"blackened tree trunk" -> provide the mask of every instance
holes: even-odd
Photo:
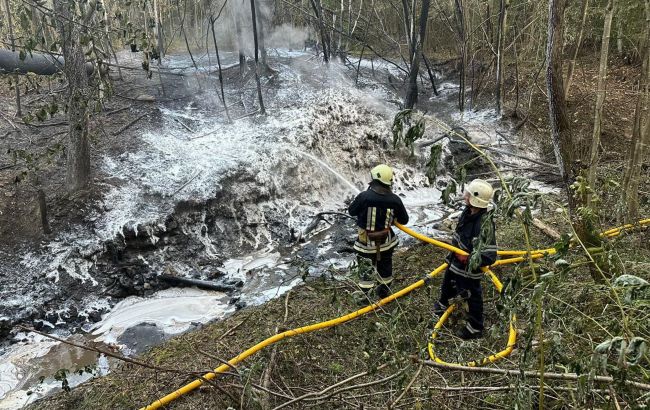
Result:
[[[310,2],[318,20],[319,27],[319,31],[321,36],[321,40],[323,51],[323,55],[325,63],[328,64],[329,62],[329,42],[327,32],[326,32],[323,20],[323,13],[321,4],[320,0],[310,0]]]
[[[256,21],[258,29],[258,36],[262,68],[266,72],[268,68],[267,61],[267,53],[265,43],[265,30],[264,13],[260,9],[260,8],[257,4],[255,9],[256,15]]]
[[[210,21],[213,41],[217,60],[218,66],[218,74],[220,87],[220,91],[222,96],[222,100],[227,117],[229,121],[231,121],[225,97],[223,82],[223,76],[219,50],[215,32],[215,27],[216,18],[210,15]]]
[[[467,62],[468,58],[467,54],[467,39],[465,14],[463,0],[454,0],[454,7],[457,31],[459,55],[460,59],[459,76],[459,94],[458,99],[460,112],[464,111],[465,101],[466,73]]]
[[[257,87],[258,97],[260,108],[260,113],[265,116],[266,112],[264,106],[259,73],[259,57],[258,38],[256,18],[255,4],[255,0],[250,0],[251,14],[252,23],[253,31],[254,45],[255,67],[255,76]]]
[[[416,41],[415,51],[411,63],[409,75],[408,89],[406,95],[405,108],[412,109],[417,101],[418,93],[417,81],[419,68],[420,57],[426,36],[426,31],[430,2],[430,0],[424,0],[422,1],[419,25],[419,34]]]
[[[246,68],[246,57],[244,52],[244,48],[242,34],[241,26],[238,14],[235,7],[233,14],[233,17],[235,21],[235,26],[237,41],[239,64],[240,77],[244,77],[245,72]]]
[[[11,12],[9,0],[5,0],[4,3],[6,11],[7,24],[9,29],[11,48],[12,53],[15,52],[15,39],[13,29],[12,12]],[[19,82],[19,78],[17,73],[14,76],[15,85],[14,83],[15,90],[16,102],[17,109],[16,114],[18,117],[22,116],[21,104]]]
[[[90,93],[83,48],[80,42],[81,36],[74,7],[76,3],[63,0],[55,0],[53,5],[58,18],[57,23],[65,61],[64,72],[68,83],[67,110],[69,124],[67,154],[67,162],[66,183],[68,190],[72,192],[83,188],[87,185],[90,175],[90,155],[88,135],[88,126]]]
[[[576,177],[572,169],[573,157],[571,130],[568,118],[562,75],[563,71],[562,53],[563,35],[563,15],[567,0],[549,0],[548,38],[547,43],[547,62],[546,77],[552,142],[555,156],[563,183],[568,195],[570,210],[575,210],[574,203],[569,187]]]
[[[506,31],[507,13],[509,5],[509,0],[499,0],[499,19],[497,39],[497,53],[496,58],[497,62],[496,73],[496,105],[497,115],[501,115],[503,107],[503,96],[504,92],[503,88],[504,66],[503,62],[504,52],[504,46]]]

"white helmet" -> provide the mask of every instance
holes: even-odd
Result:
[[[390,186],[392,185],[393,174],[393,170],[389,166],[384,164],[381,164],[374,167],[371,171],[371,177],[373,180],[377,180],[385,185]]]
[[[475,179],[466,186],[465,191],[469,196],[469,202],[471,206],[478,208],[487,208],[491,200],[492,200],[494,191],[492,187],[487,181],[480,179]]]

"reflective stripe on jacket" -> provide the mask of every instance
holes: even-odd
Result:
[[[389,190],[390,189],[375,181],[372,181],[367,190],[360,193],[349,206],[349,214],[356,217],[358,229],[358,237],[354,245],[354,249],[362,253],[375,253],[377,250],[375,241],[369,239],[367,233],[385,230],[388,230],[388,234],[379,247],[380,251],[390,250],[398,244],[398,239],[391,227],[395,220],[403,225],[408,223],[408,215],[400,198]]]
[[[483,209],[477,213],[472,215],[470,207],[466,207],[461,214],[455,231],[453,235],[452,244],[471,255],[474,249],[474,245],[478,243],[481,232],[482,223],[492,223],[492,234],[489,238],[484,238],[484,246],[480,255],[481,256],[480,267],[493,265],[497,258],[497,248],[494,223],[486,218],[487,211]],[[449,270],[455,274],[472,279],[481,279],[483,274],[480,269],[469,271],[467,264],[461,262],[454,257],[455,253],[451,252],[447,258],[450,265]]]

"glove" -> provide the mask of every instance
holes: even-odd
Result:
[[[466,265],[469,258],[469,256],[467,255],[463,255],[456,253],[454,255],[457,261],[458,261],[464,265]]]

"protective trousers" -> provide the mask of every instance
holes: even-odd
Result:
[[[449,306],[449,300],[459,295],[467,301],[469,310],[467,320],[471,330],[480,331],[484,330],[483,315],[483,303],[481,279],[473,279],[458,275],[447,269],[444,275],[439,302],[445,308]]]
[[[376,264],[377,275],[374,277],[370,277],[360,278],[359,286],[366,292],[374,288],[376,283],[381,287],[388,287],[393,280],[392,271],[392,262],[393,250],[392,248],[386,251],[380,252],[380,257],[377,261],[377,253],[370,254],[362,253],[358,253],[358,258],[365,258],[370,260],[374,266]]]

